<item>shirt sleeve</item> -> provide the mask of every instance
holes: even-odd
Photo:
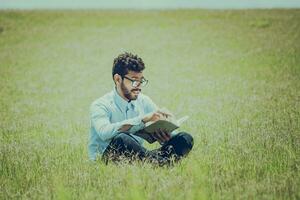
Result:
[[[103,141],[109,140],[122,131],[118,130],[124,125],[131,125],[136,127],[132,130],[132,128],[128,131],[132,132],[136,130],[135,129],[142,129],[143,127],[142,117],[140,116],[122,121],[121,122],[111,123],[109,117],[110,119],[110,115],[108,110],[106,106],[102,104],[95,104],[93,103],[90,108],[91,126],[93,126],[96,132]]]
[[[138,131],[143,129],[145,126],[146,125],[142,122],[142,118],[141,117],[140,123],[136,125],[134,125],[128,130],[129,131],[127,132],[132,134]]]

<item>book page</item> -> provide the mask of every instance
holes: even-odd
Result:
[[[177,120],[177,125],[180,126],[181,126],[181,124],[189,118],[189,116],[185,116]]]

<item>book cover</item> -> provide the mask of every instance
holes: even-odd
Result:
[[[179,128],[182,123],[188,119],[188,115],[184,117],[179,119],[180,120],[170,119],[164,119],[153,122],[150,122],[146,123],[145,128],[135,133],[135,135],[136,135],[144,139],[150,143],[152,143],[156,141],[155,137],[153,136],[158,129],[166,130],[166,131],[170,133],[176,129]]]

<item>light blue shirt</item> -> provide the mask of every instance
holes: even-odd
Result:
[[[149,97],[140,93],[137,99],[132,101],[128,102],[121,97],[118,93],[115,88],[110,92],[96,100],[91,104],[90,111],[90,136],[88,149],[89,153],[89,160],[96,160],[97,156],[102,154],[109,144],[113,137],[120,133],[119,129],[124,125],[134,125],[126,132],[131,134],[144,128],[144,124],[142,121],[145,115],[156,110],[158,108]],[[142,146],[143,144],[143,139],[137,136],[133,135]]]

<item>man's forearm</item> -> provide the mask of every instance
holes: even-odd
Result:
[[[102,140],[108,140],[117,135],[118,133],[123,132],[130,132],[136,130],[134,129],[139,129],[142,125],[141,126],[142,120],[141,122],[141,117],[138,117],[134,118],[126,120],[119,122],[114,123],[110,123],[106,121],[96,120],[91,123],[93,123],[98,135],[99,135]]]

